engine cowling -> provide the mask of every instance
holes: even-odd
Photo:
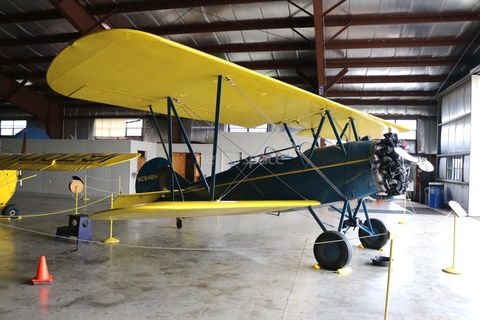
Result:
[[[395,151],[395,148],[403,148],[403,141],[399,140],[397,134],[393,133],[384,133],[384,139],[378,139],[372,143],[370,152],[371,156],[370,160],[372,173],[378,190],[386,196],[394,196],[404,194],[407,190],[409,182],[410,164]]]

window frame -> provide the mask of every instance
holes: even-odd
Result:
[[[257,132],[263,133],[268,132],[268,124],[261,125],[254,128],[249,128],[233,125],[229,124],[228,127],[228,132],[239,132],[246,133],[251,132],[249,133],[255,132],[259,133]],[[231,130],[234,129],[233,131]]]
[[[446,169],[445,176],[446,180],[456,182],[463,182],[464,180],[464,156],[462,155],[454,155],[450,156],[446,156]]]
[[[2,119],[4,120],[0,120],[0,136],[3,137],[12,137],[19,132],[26,128],[27,128],[28,123],[26,119]],[[6,125],[6,123],[10,123],[11,121],[11,125]],[[11,130],[11,133],[7,132]],[[6,133],[8,134],[3,134]]]

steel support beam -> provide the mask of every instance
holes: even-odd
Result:
[[[326,68],[355,68],[378,67],[394,67],[427,66],[454,66],[460,58],[458,57],[449,57],[447,58],[370,58],[366,59],[362,58],[342,59],[326,59]],[[292,69],[316,69],[316,63],[313,61],[310,62],[293,60],[295,61],[269,61],[243,62],[237,63],[246,68],[253,70]],[[467,64],[472,61],[462,59],[459,64],[463,65]]]
[[[330,78],[325,88],[325,92],[326,92],[341,79],[348,73],[349,69],[345,68],[344,68],[335,76]]]
[[[48,0],[55,8],[58,11],[83,35],[93,32],[101,31],[105,29],[98,20],[97,20],[76,0]]]
[[[413,91],[395,91],[391,90],[383,91],[364,91],[342,90],[328,90],[328,97],[434,97],[437,93],[437,91],[425,91],[421,90]]]
[[[349,106],[374,106],[372,107],[378,106],[382,107],[383,106],[408,106],[429,107],[429,106],[436,107],[437,105],[437,100],[426,99],[422,100],[416,99],[408,99],[410,100],[402,99],[385,99],[387,100],[379,99],[345,99],[330,97],[334,101],[341,104]]]
[[[325,26],[330,27],[339,27],[347,25],[349,22],[353,26],[391,25],[406,24],[416,24],[439,23],[455,22],[476,21],[480,20],[480,12],[444,12],[440,13],[423,13],[419,14],[409,13],[370,14],[352,15],[331,15],[325,18]]]
[[[315,34],[316,51],[317,71],[317,75],[318,89],[317,93],[322,96],[326,95],[325,94],[325,86],[326,82],[325,75],[325,64],[324,49],[325,51],[324,42],[324,26],[323,21],[324,17],[323,4],[323,0],[313,0],[313,10],[314,14]]]
[[[254,20],[226,21],[213,22],[209,23],[199,23],[163,26],[147,27],[139,28],[139,30],[145,31],[153,34],[160,35],[185,34],[197,33],[218,32],[253,30],[278,29],[287,29],[310,28],[314,27],[314,20],[310,17],[290,17],[286,18],[278,18]]]
[[[404,13],[372,14],[346,15],[329,15],[324,20],[325,27],[339,27],[347,25],[350,21],[355,26],[383,25],[398,24],[415,24],[478,21],[480,18],[480,12],[444,12],[440,13],[422,13],[418,14]],[[93,15],[105,15],[115,9],[117,14],[135,12],[175,9],[183,9],[186,7],[194,7],[200,5],[194,0],[181,0],[173,2],[153,0],[148,1],[119,3],[116,6],[111,3],[102,4],[98,4],[93,7],[89,6],[85,8]],[[56,10],[49,10],[47,11],[39,11],[27,13],[9,15],[4,17],[0,20],[0,24],[9,24],[60,19],[64,17]],[[226,1],[219,0],[207,2],[202,1],[202,7],[207,6],[223,5],[247,3],[270,2],[274,0],[260,1],[251,0],[235,1]],[[231,23],[239,26],[238,20]],[[313,27],[313,17],[307,17],[310,19]]]
[[[371,39],[339,40],[334,40],[325,45],[325,50],[353,49],[374,48],[422,47],[443,46],[466,46],[471,43],[476,44],[480,44],[480,39],[475,39],[472,37],[438,37],[434,38],[413,38]],[[234,44],[228,44],[205,46],[201,46],[194,48],[201,51],[212,54],[242,52],[286,51],[301,51],[316,50],[315,45],[309,42],[286,41],[280,42],[268,42],[256,43]],[[0,42],[0,47],[19,46],[23,46],[40,44],[69,42],[80,37],[81,33],[69,33],[49,36],[31,37],[24,39],[5,39]]]
[[[393,38],[371,39],[338,40],[330,41],[325,47],[326,50],[353,49],[389,48],[410,47],[429,47],[458,46],[469,46],[472,42],[475,44],[480,44],[480,39],[475,39],[471,37],[433,37],[431,38]]]
[[[47,134],[53,139],[62,139],[63,115],[63,108],[54,102],[40,95],[12,79],[0,73],[0,96],[6,100],[18,106],[41,120],[45,122]]]

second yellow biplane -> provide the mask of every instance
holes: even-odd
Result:
[[[164,148],[167,159],[154,159],[147,162],[145,171],[138,172],[137,194],[119,196],[114,202],[114,208],[90,215],[91,219],[110,220],[177,218],[177,228],[182,226],[181,217],[240,214],[282,211],[295,208],[307,208],[324,232],[318,237],[313,249],[316,260],[323,268],[335,270],[348,264],[352,255],[352,247],[343,232],[358,226],[362,243],[368,248],[381,248],[387,241],[387,228],[380,220],[369,218],[364,198],[381,192],[388,196],[400,195],[406,192],[411,161],[426,166],[426,160],[412,157],[406,160],[397,132],[405,132],[409,129],[358,111],[218,58],[154,35],[136,30],[113,29],[90,34],[77,40],[62,50],[52,63],[47,74],[47,81],[53,90],[68,97],[98,102],[129,108],[168,115],[169,137],[165,140],[158,129],[162,142],[170,141]],[[286,157],[276,153],[258,155],[242,160],[228,170],[220,173],[216,173],[218,144],[221,123],[251,128],[266,124],[279,128],[297,156]],[[171,122],[175,116],[188,148],[193,154],[193,148],[182,123],[184,118],[213,124],[212,176],[205,177],[198,162],[196,166],[202,180],[191,183],[179,177],[172,168]],[[332,204],[336,202],[343,202],[338,230],[328,230],[314,210],[315,206]],[[304,151],[299,149],[291,132],[292,128],[312,137],[312,146]],[[330,139],[334,142],[329,147],[317,147],[319,138]],[[361,220],[357,215],[363,207],[366,220]],[[356,206],[351,208],[351,200],[357,200]]]
[[[15,193],[19,179],[19,174],[20,170],[43,171],[72,171],[88,169],[109,166],[128,161],[141,155],[140,154],[122,153],[37,153],[33,154],[21,153],[16,154],[0,154],[0,207],[2,214],[11,217],[17,216],[19,212],[18,206],[12,203],[8,203],[11,198]]]

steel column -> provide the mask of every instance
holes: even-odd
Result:
[[[47,134],[53,139],[61,139],[63,135],[62,133],[63,125],[63,108],[59,105],[47,98],[38,94],[27,87],[21,85],[14,80],[0,73],[0,96],[23,109],[41,120],[45,122]]]

